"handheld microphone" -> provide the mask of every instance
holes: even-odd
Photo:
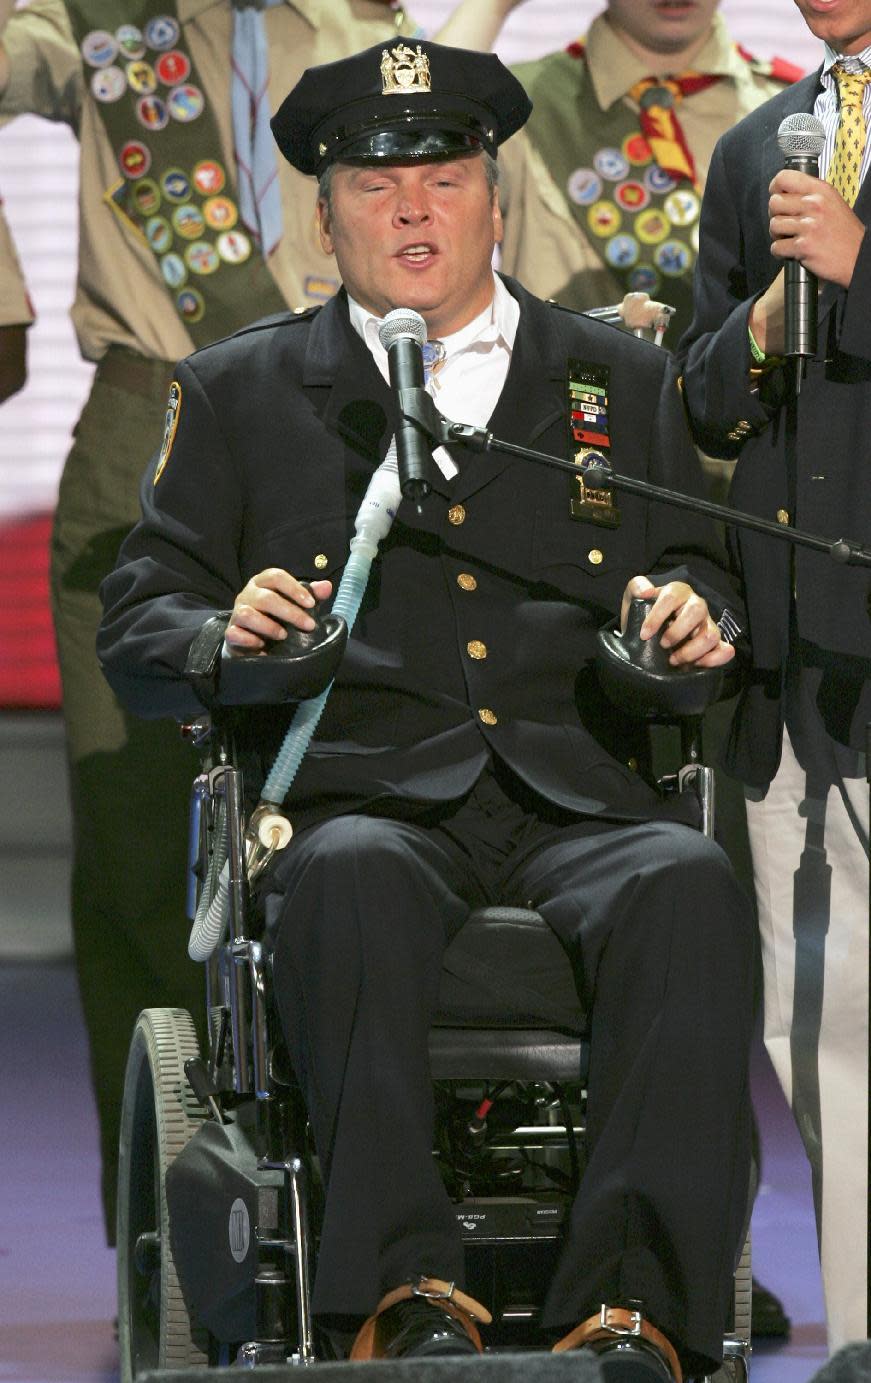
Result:
[[[396,308],[386,315],[379,329],[379,340],[387,352],[390,383],[401,409],[405,390],[424,388],[424,372],[422,348],[427,338],[426,323],[420,314],[410,308]],[[400,416],[396,432],[397,463],[402,497],[419,506],[432,490],[428,477],[432,454],[430,442],[424,431],[413,421]]]
[[[787,259],[785,265],[785,296],[784,355],[801,359],[815,355],[817,346],[818,281],[798,259]],[[779,126],[777,136],[779,146],[784,155],[785,167],[819,177],[819,157],[826,141],[823,123],[810,113],[799,112],[785,118]]]

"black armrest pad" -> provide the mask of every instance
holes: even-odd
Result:
[[[316,621],[316,629],[307,633],[288,625],[287,638],[268,643],[264,652],[229,654],[224,647],[225,632],[232,612],[222,612],[206,621],[190,645],[184,673],[204,704],[211,709],[220,706],[277,705],[304,700],[319,695],[334,678],[346,646],[349,629],[341,616],[321,615],[316,609],[311,612]]]
[[[724,694],[724,673],[722,668],[675,667],[668,662],[669,651],[663,648],[658,637],[642,641],[640,631],[649,603],[639,597],[631,600],[625,633],[611,626],[599,631],[597,638],[596,671],[603,689],[610,700],[630,714],[642,719],[677,719],[688,716],[699,716]]]

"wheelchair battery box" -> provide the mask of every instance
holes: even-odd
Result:
[[[201,1126],[172,1163],[165,1180],[170,1224],[170,1243],[184,1300],[192,1319],[219,1340],[232,1342],[253,1337],[256,1333],[255,1286],[258,1235],[272,1238],[280,1234],[284,1215],[283,1175],[259,1168],[251,1130],[245,1127],[243,1109],[235,1120],[222,1125],[209,1120]]]
[[[454,1210],[464,1243],[495,1244],[509,1242],[532,1242],[556,1239],[561,1236],[566,1210],[565,1199],[556,1195],[532,1197],[469,1198],[455,1204]]]

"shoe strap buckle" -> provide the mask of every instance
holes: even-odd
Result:
[[[411,1292],[413,1296],[425,1299],[451,1301],[455,1290],[455,1282],[446,1283],[435,1280],[422,1274],[410,1280]]]
[[[620,1319],[613,1319],[616,1314],[615,1308],[610,1307],[603,1303],[600,1308],[599,1323],[602,1330],[619,1337],[640,1337],[643,1333],[642,1326],[643,1318],[641,1313],[638,1309],[631,1311],[621,1309],[619,1313]]]

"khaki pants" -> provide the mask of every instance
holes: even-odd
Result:
[[[121,1095],[128,1045],[137,1014],[145,1007],[175,1005],[188,1008],[199,1023],[204,993],[201,969],[186,958],[187,921],[184,910],[188,796],[198,763],[173,723],[139,721],[124,713],[101,673],[93,645],[102,610],[97,592],[102,578],[112,568],[120,542],[139,514],[138,484],[150,456],[160,443],[171,367],[165,362],[147,361],[128,352],[113,349],[99,367],[91,393],[78,424],[61,483],[52,543],[52,599],[62,681],[72,800],[74,842],[71,911],[80,993],[89,1037],[92,1074],[100,1125],[103,1197],[109,1243],[113,1243]]]
[[[868,1145],[868,787],[863,777],[841,778],[834,766],[814,783],[799,763],[786,731],[779,772],[762,800],[747,799],[748,823],[753,855],[764,973],[766,1045],[787,1099],[791,1104],[811,1164],[830,1349],[866,1336]]]

